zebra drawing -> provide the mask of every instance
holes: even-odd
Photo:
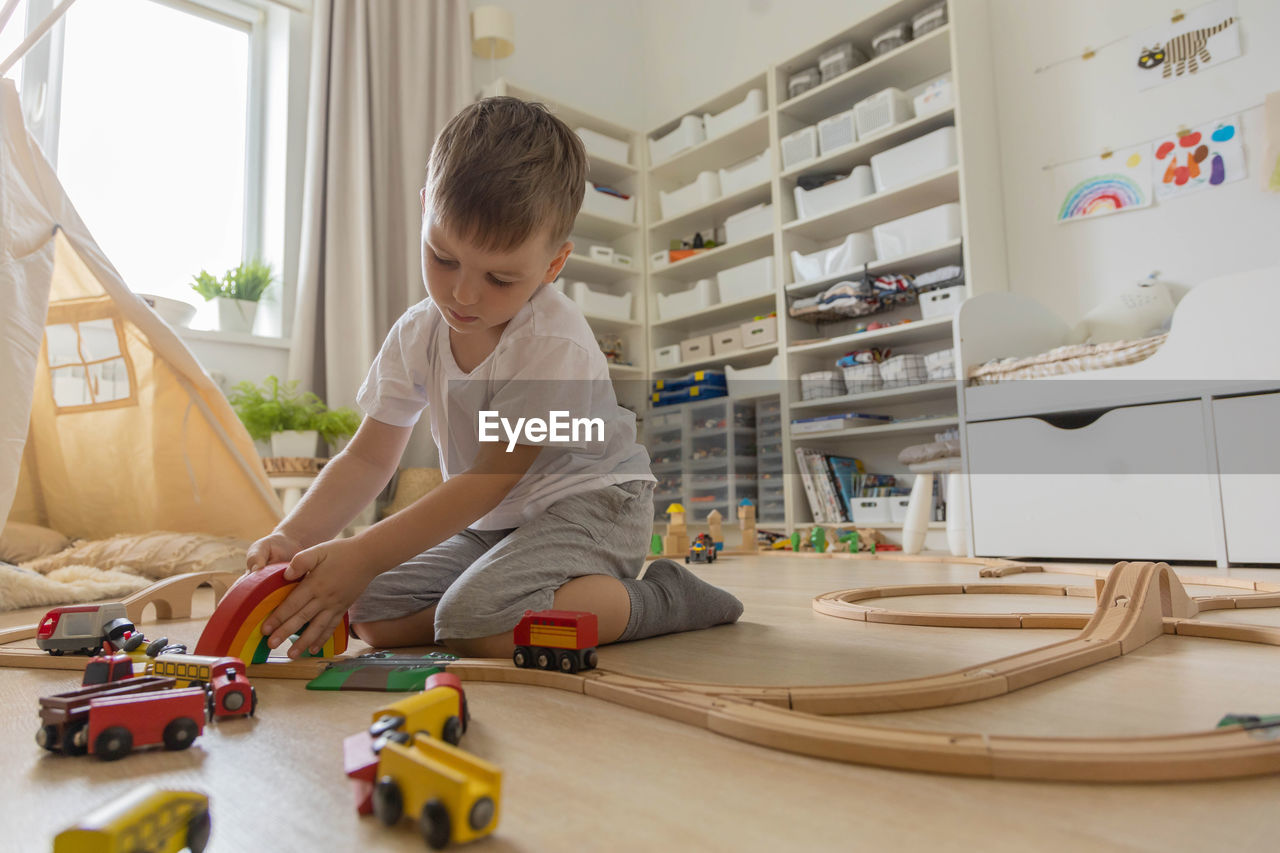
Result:
[[[1188,71],[1193,74],[1198,71],[1200,63],[1209,63],[1212,58],[1206,46],[1209,38],[1233,25],[1236,20],[1233,16],[1214,26],[1198,29],[1176,36],[1165,44],[1143,49],[1138,60],[1139,68],[1150,69],[1162,64],[1162,77],[1168,79],[1174,75],[1181,76]]]

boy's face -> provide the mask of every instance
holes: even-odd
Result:
[[[458,333],[470,335],[493,330],[500,332],[529,300],[541,285],[555,280],[574,245],[570,241],[554,247],[542,231],[512,250],[496,252],[482,250],[459,238],[424,216],[423,225],[423,271],[428,293],[451,329]]]

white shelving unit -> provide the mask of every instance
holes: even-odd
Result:
[[[765,90],[765,111],[721,136],[697,144],[646,170],[643,192],[651,253],[698,232],[706,239],[730,215],[764,201],[773,204],[773,231],[659,267],[646,257],[649,351],[773,311],[779,318],[777,345],[649,370],[652,377],[673,377],[695,369],[728,364],[738,368],[758,366],[782,352],[782,449],[788,530],[812,525],[812,517],[796,471],[794,451],[798,445],[862,459],[870,472],[911,476],[896,458],[899,450],[958,423],[956,383],[940,382],[809,401],[800,400],[799,376],[812,370],[833,369],[835,360],[853,349],[890,348],[896,354],[957,348],[951,316],[922,320],[919,306],[905,306],[868,318],[818,325],[787,317],[788,303],[851,277],[847,274],[797,283],[791,275],[790,252],[808,253],[833,245],[851,233],[949,202],[961,205],[962,236],[892,260],[871,262],[862,270],[869,276],[900,273],[917,275],[952,263],[964,267],[967,295],[1007,289],[1003,222],[986,3],[949,3],[947,24],[793,98],[786,98],[788,75],[816,64],[819,54],[845,41],[869,53],[871,37],[932,4],[930,0],[900,0],[706,101],[650,130],[647,137],[660,138],[677,127],[683,115],[717,114],[741,101],[751,88]],[[818,216],[798,220],[793,196],[798,179],[810,173],[846,173],[879,153],[945,127],[956,128],[958,164]],[[794,131],[851,108],[855,103],[890,86],[914,95],[926,82],[950,72],[954,104],[789,168],[781,168],[780,140]],[[774,286],[767,296],[716,305],[677,318],[657,319],[655,294],[681,290],[724,269],[767,255],[774,257]],[[658,195],[691,183],[703,171],[725,168],[769,149],[770,179],[666,218],[661,217]],[[787,427],[791,420],[843,411],[883,413],[899,419],[891,424],[795,435]],[[932,545],[944,548],[943,523],[930,524]],[[870,331],[857,330],[870,319],[894,325]],[[881,525],[894,540],[897,525]]]
[[[643,198],[638,198],[635,221],[628,222],[584,211],[579,214],[573,230],[574,252],[566,262],[560,282],[586,282],[594,290],[616,295],[631,292],[633,309],[629,318],[599,316],[583,311],[596,336],[616,336],[622,343],[625,363],[609,365],[619,402],[643,416],[646,405],[646,377],[649,369],[646,327],[645,264],[648,249],[643,228]],[[589,151],[589,180],[598,186],[607,186],[632,196],[642,193],[646,149],[643,136],[636,131],[501,77],[483,92],[483,96],[507,95],[542,103],[573,129],[585,128],[629,144],[629,163]],[[589,252],[592,245],[606,246],[631,258],[629,266],[591,258]]]

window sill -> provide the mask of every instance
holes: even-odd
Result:
[[[181,328],[176,330],[180,337],[187,340],[207,341],[217,343],[252,346],[288,350],[291,346],[291,339],[222,331],[185,328]]]

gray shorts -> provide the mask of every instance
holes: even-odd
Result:
[[[636,480],[566,497],[549,506],[542,515],[518,528],[495,530],[464,530],[405,563],[376,577],[349,611],[352,623],[397,619],[438,604],[434,622],[436,641],[488,637],[512,630],[526,610],[551,609],[555,591],[574,577],[597,574],[631,579],[639,574],[648,551],[654,522],[653,482]]]

